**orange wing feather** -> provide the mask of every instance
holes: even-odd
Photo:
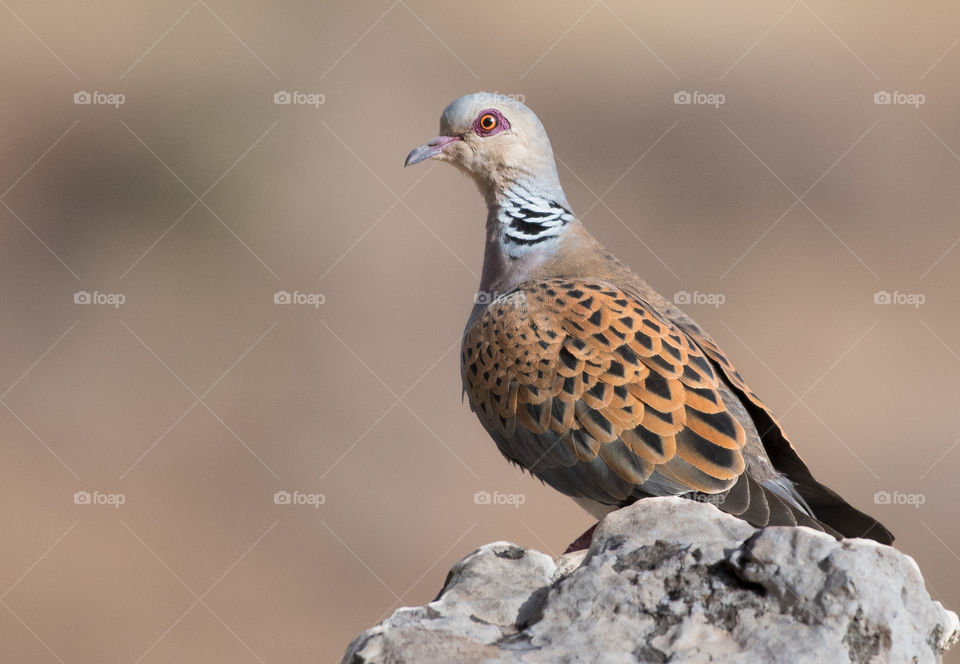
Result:
[[[682,329],[654,314],[648,305],[618,289],[590,281],[555,279],[527,284],[493,302],[466,332],[462,352],[463,377],[470,403],[507,457],[539,474],[581,462],[590,462],[612,496],[624,494],[624,483],[648,493],[695,491],[715,493],[730,489],[746,467],[742,451],[746,438],[742,425],[726,410],[719,392],[720,380],[704,352]],[[598,458],[617,480],[595,465]],[[571,492],[569,485],[556,487]]]

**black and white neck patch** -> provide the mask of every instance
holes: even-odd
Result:
[[[572,221],[574,217],[570,210],[555,201],[535,195],[519,185],[507,190],[505,198],[501,203],[496,217],[501,225],[502,239],[510,254],[522,253],[522,248],[537,245],[559,236],[563,231],[565,225]]]

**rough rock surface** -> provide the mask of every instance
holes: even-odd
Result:
[[[398,609],[389,619],[359,635],[347,648],[343,664],[419,662],[604,662],[783,662],[800,663],[935,662],[960,635],[957,616],[930,599],[915,561],[895,549],[861,539],[841,541],[806,528],[755,528],[710,506],[678,498],[647,499],[607,516],[596,531],[591,549],[557,559],[505,542],[488,543],[453,566],[437,599],[425,606]]]

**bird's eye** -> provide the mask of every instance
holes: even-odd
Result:
[[[473,126],[474,131],[481,137],[487,137],[506,130],[511,129],[510,124],[504,116],[496,109],[487,109],[481,111],[474,121]]]

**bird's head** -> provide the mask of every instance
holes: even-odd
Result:
[[[449,162],[472,177],[488,199],[495,198],[513,183],[523,183],[545,193],[552,193],[554,198],[562,197],[552,149],[544,127],[534,113],[522,103],[504,95],[480,92],[464,96],[454,101],[443,111],[440,121],[440,135],[410,152],[405,161],[406,167],[430,159]]]

